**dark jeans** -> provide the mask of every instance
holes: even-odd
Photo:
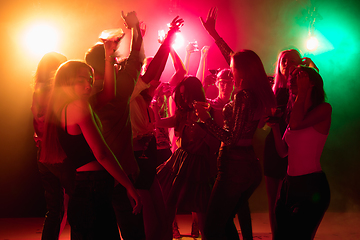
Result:
[[[234,217],[241,207],[244,207],[250,197],[261,181],[262,175],[260,164],[256,157],[252,147],[224,147],[220,149],[218,161],[218,173],[215,184],[212,191],[207,213],[207,217],[205,223],[204,233],[207,240],[212,240],[239,239],[239,236],[233,220]],[[251,218],[249,223],[251,228]]]
[[[330,191],[326,175],[322,172],[318,172],[299,176],[286,176],[283,182],[279,198],[276,204],[275,212],[277,224],[277,230],[274,235],[276,240],[290,239],[299,240],[308,240],[313,239],[320,223],[330,203]]]
[[[45,191],[45,195],[46,207],[47,210],[43,227],[42,236],[41,240],[58,240],[59,237],[60,227],[64,214],[64,190],[60,182],[59,178],[54,175],[44,164],[38,162],[38,167],[40,174],[42,182],[43,187]]]
[[[71,240],[96,240],[109,239],[119,240],[120,238],[119,232],[113,207],[111,203],[111,197],[114,184],[114,178],[106,171],[89,171],[85,172],[76,172],[75,189],[69,200],[68,213],[68,221],[71,227]]]
[[[119,228],[120,228],[121,236],[124,240],[145,240],[145,232],[144,227],[143,216],[142,212],[136,215],[132,213],[133,208],[129,199],[126,188],[121,185],[122,184],[117,184],[114,189],[112,200],[112,202],[115,212]]]

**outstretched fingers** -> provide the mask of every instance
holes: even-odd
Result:
[[[171,25],[172,28],[176,28],[180,29],[183,25],[184,24],[184,20],[181,18],[178,17],[180,16],[177,16],[172,20]]]

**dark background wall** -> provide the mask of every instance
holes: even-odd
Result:
[[[36,165],[36,150],[32,137],[32,116],[30,111],[32,90],[30,86],[35,69],[41,57],[30,53],[24,45],[25,31],[36,21],[45,21],[58,27],[60,34],[58,51],[64,54],[70,59],[82,59],[86,50],[97,41],[97,37],[102,30],[124,26],[119,13],[135,10],[139,18],[147,24],[147,32],[145,40],[146,55],[154,55],[158,47],[157,34],[158,29],[167,29],[166,25],[178,14],[186,21],[181,31],[185,39],[185,45],[177,51],[184,60],[186,42],[197,40],[200,47],[206,45],[210,46],[208,68],[226,67],[226,63],[213,41],[202,27],[198,16],[206,17],[209,7],[215,6],[219,7],[217,27],[218,31],[234,50],[245,48],[254,50],[260,56],[269,75],[273,73],[278,53],[282,50],[293,47],[301,50],[303,55],[311,57],[318,66],[325,83],[328,100],[333,105],[333,120],[330,134],[322,156],[322,166],[329,179],[332,195],[330,211],[360,211],[359,172],[360,167],[359,112],[359,52],[360,33],[359,4],[357,0],[340,1],[310,0],[197,0],[151,0],[147,1],[99,0],[88,1],[82,0],[47,1],[43,0],[34,1],[14,0],[2,4],[0,12],[0,71],[1,75],[0,98],[0,217],[20,217],[43,216],[45,207],[43,192]],[[308,35],[309,18],[314,6],[320,16],[316,17],[315,32],[320,42],[318,50],[314,52],[308,52],[305,47],[305,42]],[[250,203],[253,212],[267,211],[267,204],[265,187],[263,182],[252,197]],[[200,53],[192,55],[189,72],[195,75]],[[167,80],[174,71],[170,59],[163,75],[163,80]],[[122,50],[127,55],[128,39],[123,39]]]

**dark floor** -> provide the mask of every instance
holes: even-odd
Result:
[[[327,212],[319,228],[315,240],[360,240],[360,213],[339,213]],[[41,237],[41,233],[43,218],[0,218],[0,240],[39,240]],[[271,239],[271,235],[267,213],[252,213],[253,225],[254,239]],[[191,229],[191,215],[178,215],[177,219],[181,234],[183,235],[182,240],[187,240],[194,239],[189,236]],[[69,240],[69,226],[67,225],[61,235],[60,240]]]

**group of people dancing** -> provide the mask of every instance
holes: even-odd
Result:
[[[189,44],[185,65],[172,47],[175,36],[185,21],[178,17],[174,18],[164,39],[158,39],[161,45],[153,57],[145,57],[143,37],[145,31],[135,12],[122,13],[125,24],[132,34],[131,47],[129,57],[119,60],[116,56],[123,35],[105,39],[90,48],[85,54],[84,60],[68,60],[60,53],[48,53],[40,60],[35,77],[32,111],[34,118],[35,139],[38,149],[38,164],[45,192],[47,211],[41,239],[58,239],[65,222],[69,222],[71,229],[71,239],[120,239],[129,240],[168,240],[181,237],[177,229],[176,214],[180,212],[192,212],[194,217],[192,225],[198,227],[200,233],[193,231],[191,236],[209,240],[241,239],[234,223],[234,216],[238,216],[243,240],[253,239],[251,217],[248,200],[261,182],[263,171],[253,147],[254,133],[265,126],[271,127],[271,133],[267,136],[264,153],[264,171],[269,203],[269,216],[273,239],[313,239],[330,201],[329,185],[320,164],[320,157],[329,132],[331,120],[331,105],[325,102],[325,94],[322,79],[315,64],[308,58],[302,58],[297,50],[288,50],[280,53],[272,87],[259,56],[252,50],[233,51],[216,31],[217,8],[211,8],[206,19],[200,18],[202,25],[213,39],[230,67],[219,71],[214,79],[219,95],[210,99],[206,95],[205,66],[208,47],[202,48],[197,76],[188,75],[188,59],[194,50],[194,44]],[[176,71],[168,82],[159,81],[170,54]]]

